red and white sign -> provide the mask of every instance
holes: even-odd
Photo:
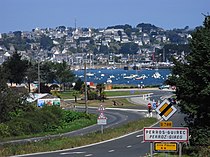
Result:
[[[144,128],[144,141],[150,142],[159,141],[165,141],[188,142],[189,138],[189,129],[185,127],[179,127],[175,128]]]
[[[97,124],[100,125],[106,125],[107,123],[107,118],[104,114],[105,109],[103,105],[102,104],[98,107],[98,112],[99,110],[100,114],[97,120]]]
[[[105,107],[101,104],[98,108],[98,111],[103,112],[101,111],[105,111]]]
[[[148,107],[150,110],[152,106],[151,103],[148,103]]]

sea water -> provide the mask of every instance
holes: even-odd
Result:
[[[87,82],[92,82],[95,84],[101,83],[108,84],[116,84],[123,85],[121,84],[134,85],[146,85],[144,86],[153,85],[162,85],[167,79],[169,75],[170,77],[171,71],[170,69],[148,69],[134,70],[114,69],[88,69],[86,70]],[[84,70],[76,70],[78,71],[73,71],[77,78],[81,78],[82,81],[84,81]]]

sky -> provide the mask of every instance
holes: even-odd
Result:
[[[128,24],[135,28],[140,23],[148,23],[153,24],[164,29],[184,28],[185,26],[189,26],[190,28],[194,28],[203,24],[204,18],[203,14],[208,15],[210,12],[210,0],[0,0],[0,33],[6,33],[12,31],[30,31],[35,28],[54,28],[58,26],[75,27],[75,20],[76,22],[76,26],[80,28],[84,27],[97,28],[105,28],[109,26]]]

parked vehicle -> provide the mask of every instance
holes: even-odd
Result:
[[[170,87],[170,85],[163,85],[159,86],[159,89],[169,89]]]

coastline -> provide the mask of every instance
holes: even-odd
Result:
[[[139,66],[135,65],[121,64],[102,65],[104,64],[98,65],[93,65],[87,64],[86,68],[89,69],[117,69],[132,70],[150,69],[170,69],[174,67],[171,65],[158,65],[144,64]],[[84,65],[71,65],[70,68],[72,70],[82,70],[84,69]]]

